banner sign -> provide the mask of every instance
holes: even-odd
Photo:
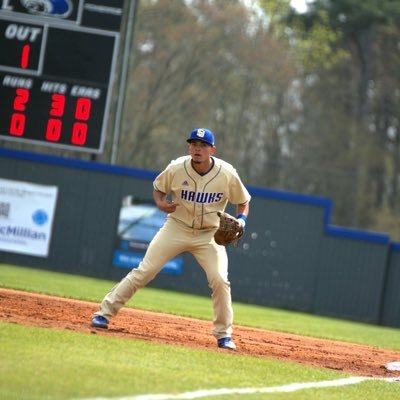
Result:
[[[0,250],[5,251],[44,257],[48,256],[53,220],[56,204],[58,189],[56,186],[47,186],[12,180],[0,179]]]

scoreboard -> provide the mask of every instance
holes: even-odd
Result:
[[[123,5],[124,0],[0,0],[0,140],[16,141],[100,154],[103,150],[108,117],[110,110],[112,84],[118,52]]]

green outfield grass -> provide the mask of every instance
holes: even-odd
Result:
[[[136,340],[127,340],[68,331],[22,326],[16,324],[0,323],[0,398],[17,400],[105,398],[164,393],[175,394],[205,389],[236,388],[257,388],[287,385],[294,382],[314,382],[339,379],[348,376],[334,371],[301,366],[293,363],[204,350],[197,350]],[[383,348],[400,349],[400,330],[320,317],[299,313],[234,303],[236,324],[372,345]],[[4,287],[65,297],[99,302],[115,282],[33,269],[0,264],[0,286]],[[400,384],[378,381],[366,381],[355,385],[330,388],[316,388],[287,393],[211,396],[205,399],[233,400],[240,399],[251,400],[266,399],[289,400],[314,399],[345,400],[400,399]],[[149,288],[143,288],[127,306],[206,319],[211,319],[211,299]]]

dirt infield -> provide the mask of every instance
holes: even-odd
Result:
[[[94,329],[89,326],[92,313],[97,310],[98,305],[94,303],[72,300],[5,289],[0,289],[0,321],[56,329],[66,329],[79,332],[106,336],[171,344],[220,352],[225,350],[217,349],[215,339],[211,336],[212,322],[125,308],[111,322],[108,330]],[[390,351],[367,346],[318,339],[257,329],[234,326],[234,339],[238,348],[233,354],[270,358],[294,362],[305,365],[336,370],[365,377],[397,377],[400,373],[387,371],[383,366],[392,361],[400,361],[400,351]]]

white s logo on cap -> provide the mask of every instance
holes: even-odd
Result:
[[[204,137],[205,133],[206,132],[202,129],[198,129],[197,132],[197,136],[200,137]]]

